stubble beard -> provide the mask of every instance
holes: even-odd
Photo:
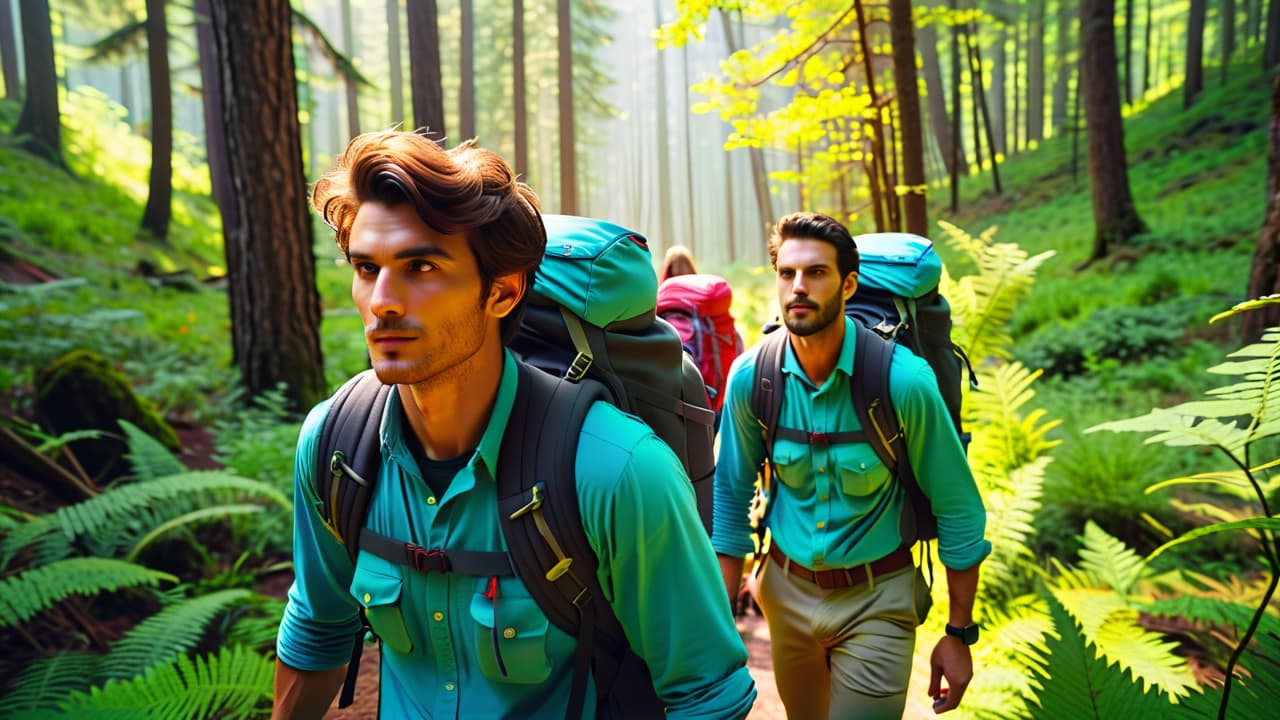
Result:
[[[484,330],[482,322],[470,322],[462,318],[453,318],[419,341],[425,343],[434,340],[435,346],[429,351],[418,353],[408,357],[398,357],[406,353],[397,353],[392,357],[383,357],[372,362],[375,374],[382,383],[415,386],[425,389],[431,389],[456,383],[465,380],[472,359],[480,350],[484,343]]]
[[[784,322],[789,331],[795,336],[806,337],[813,335],[829,327],[841,316],[843,309],[843,304],[838,296],[828,302],[819,304],[811,319],[801,320],[793,317],[789,311],[784,313]],[[813,298],[808,298],[809,302],[813,302]]]

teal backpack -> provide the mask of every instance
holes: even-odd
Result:
[[[578,639],[567,719],[582,718],[588,674],[595,680],[599,718],[662,717],[664,711],[644,661],[632,650],[597,581],[598,562],[580,523],[574,469],[579,431],[591,404],[601,399],[641,418],[676,452],[693,482],[700,516],[710,533],[714,421],[700,373],[683,351],[678,332],[655,316],[657,282],[644,236],[608,222],[577,217],[546,215],[548,243],[512,350],[520,357],[517,392],[508,426],[522,431],[504,433],[496,475],[500,517],[509,552],[480,552],[449,548],[427,549],[370,531],[363,525],[381,460],[378,431],[390,386],[382,385],[370,369],[350,380],[336,393],[321,431],[317,462],[316,494],[320,518],[346,548],[353,564],[360,549],[421,572],[448,572],[479,576],[518,576],[551,623]],[[367,626],[356,637],[339,707],[351,703]],[[501,667],[502,637],[494,630],[494,656]]]
[[[766,483],[773,472],[771,458],[774,441],[779,437],[807,444],[820,442],[830,444],[866,442],[871,445],[884,465],[903,483],[907,501],[901,525],[904,543],[937,538],[937,524],[929,499],[920,488],[906,450],[905,434],[889,392],[890,359],[899,343],[928,362],[938,380],[938,388],[963,446],[967,449],[970,437],[961,424],[962,379],[967,369],[970,386],[976,390],[977,382],[965,352],[951,340],[952,324],[950,306],[938,289],[943,264],[929,239],[909,233],[871,233],[854,237],[861,258],[856,292],[845,305],[845,314],[852,318],[857,333],[851,399],[862,430],[817,436],[777,425],[781,406],[782,366],[788,334],[785,329],[765,335],[757,359],[751,401],[752,410],[764,426],[766,451],[771,457],[765,468]]]

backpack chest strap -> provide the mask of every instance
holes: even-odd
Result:
[[[811,445],[823,445],[848,444],[870,442],[868,434],[864,429],[831,433],[813,433],[785,427],[778,427],[775,431],[775,437],[802,444]]]
[[[508,552],[435,549],[426,549],[412,543],[398,541],[365,528],[360,533],[360,548],[389,562],[409,567],[419,572],[431,572],[450,573],[475,576],[513,576],[514,572]]]

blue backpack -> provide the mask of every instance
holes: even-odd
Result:
[[[644,662],[632,649],[597,580],[598,561],[581,526],[574,470],[580,428],[591,405],[601,399],[641,418],[676,452],[693,482],[699,513],[709,534],[714,466],[712,413],[700,372],[684,352],[678,333],[655,315],[657,281],[645,237],[614,224],[587,218],[545,215],[548,243],[528,300],[519,333],[509,346],[518,356],[519,381],[509,424],[524,431],[504,433],[496,474],[499,514],[509,553],[438,549],[429,550],[372,532],[363,526],[381,461],[378,433],[389,387],[380,383],[370,369],[340,387],[322,426],[318,452],[316,485],[317,511],[328,529],[346,548],[353,565],[360,549],[421,572],[448,572],[481,576],[518,576],[549,621],[578,640],[567,718],[582,718],[588,675],[594,677],[600,718],[661,717],[664,711]],[[357,636],[339,706],[351,703],[367,626]],[[500,664],[502,639],[494,632],[494,656]]]
[[[756,365],[750,406],[765,427],[766,483],[772,473],[771,460],[774,441],[779,437],[802,443],[869,443],[885,466],[903,483],[907,499],[901,526],[903,542],[936,539],[938,527],[928,498],[920,488],[907,454],[905,434],[889,392],[890,361],[895,347],[900,343],[928,362],[937,379],[939,389],[964,448],[968,446],[970,436],[961,427],[962,376],[967,369],[971,389],[978,386],[967,356],[951,339],[951,307],[938,289],[943,264],[929,239],[909,233],[871,233],[854,237],[861,257],[857,290],[846,304],[844,313],[853,319],[857,337],[851,388],[852,404],[863,430],[830,434],[816,438],[797,429],[777,427],[781,404],[782,365],[788,333],[784,330],[768,333],[762,342]]]

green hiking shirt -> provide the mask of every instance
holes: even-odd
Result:
[[[880,559],[902,545],[899,527],[904,491],[868,443],[805,444],[778,438],[773,451],[779,475],[772,490],[768,522],[774,543],[792,560],[814,568],[847,568]],[[937,387],[933,369],[906,348],[898,347],[891,360],[890,394],[905,430],[909,456],[922,490],[931,498],[939,529],[938,552],[942,564],[953,569],[968,569],[985,558],[992,547],[984,538],[986,514],[959,439]],[[738,558],[754,551],[748,514],[758,468],[766,457],[762,425],[749,407],[759,345],[739,356],[730,372],[715,478],[713,544],[717,552]],[[845,317],[846,331],[836,368],[820,388],[812,385],[788,343],[782,367],[784,385],[778,425],[812,433],[834,433],[861,429],[852,405],[850,387],[856,339],[853,321]]]
[[[382,643],[381,716],[396,718],[563,718],[570,690],[575,640],[551,624],[516,577],[499,578],[497,602],[485,595],[491,578],[415,571],[361,551],[354,571],[343,546],[324,528],[314,508],[312,475],[319,433],[329,401],[313,409],[302,429],[295,462],[295,578],[278,636],[279,658],[302,671],[333,668],[348,662],[362,604]],[[696,511],[692,488],[675,454],[641,422],[604,403],[595,404],[585,420],[576,461],[578,495],[585,532],[599,559],[599,580],[635,651],[648,663],[657,692],[668,705],[670,718],[744,718],[755,699],[754,683],[745,665],[747,656],[723,592],[716,561]],[[494,470],[515,394],[516,366],[508,352],[493,412],[475,453],[439,498],[427,487],[404,439],[398,393],[392,392],[380,432],[383,462],[366,523],[375,532],[424,547],[490,551],[506,549],[498,518]],[[495,625],[506,676],[499,669],[493,646]],[[595,687],[589,683],[587,711],[594,715]]]

